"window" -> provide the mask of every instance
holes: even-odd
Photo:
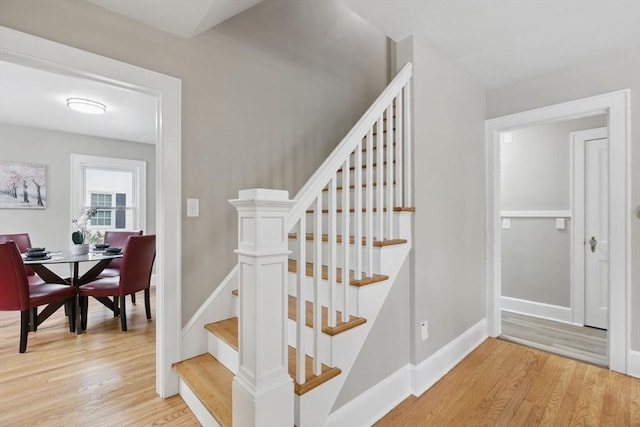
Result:
[[[91,240],[100,241],[105,230],[134,230],[145,229],[146,203],[146,163],[142,161],[72,154],[72,207],[71,218],[77,217],[86,209],[90,207],[97,207],[97,215],[90,219],[89,228],[96,238]]]

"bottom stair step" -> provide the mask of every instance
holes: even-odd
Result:
[[[329,367],[322,363],[322,370],[321,374],[317,376],[313,374],[313,358],[307,355],[305,366],[305,383],[301,384],[294,382],[294,390],[297,395],[301,395],[313,389],[335,377],[341,373],[341,369],[334,367]],[[225,342],[231,347],[237,351],[238,349],[238,318],[234,317],[206,325],[205,328]],[[290,346],[288,347],[288,370],[289,374],[295,381],[296,363],[296,349]]]
[[[214,418],[223,427],[232,427],[232,383],[234,374],[225,367],[210,354],[207,353],[173,364],[173,368]]]

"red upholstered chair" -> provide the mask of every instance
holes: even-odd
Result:
[[[110,247],[118,247],[125,248],[129,236],[139,236],[143,234],[142,230],[137,231],[105,231],[104,243],[110,245]],[[116,258],[111,261],[107,267],[101,272],[100,277],[106,277],[117,276],[120,274],[120,270],[122,263],[122,258]],[[135,292],[131,296],[132,303],[136,304]]]
[[[8,241],[14,241],[20,253],[25,253],[27,249],[31,247],[31,243],[30,238],[28,233],[18,233],[16,234],[0,234],[0,243],[4,243]],[[25,270],[30,284],[41,284],[45,282],[38,276],[35,273],[31,268],[25,265]]]
[[[126,305],[125,296],[133,293],[144,290],[146,315],[147,319],[151,319],[149,286],[155,255],[155,235],[145,235],[143,236],[130,236],[125,247],[119,276],[100,277],[93,281],[79,287],[78,292],[81,298],[81,306],[82,328],[86,330],[88,305],[88,297],[118,297],[119,301],[122,331],[127,331],[126,314]]]
[[[35,286],[29,284],[21,256],[15,243],[11,241],[0,244],[0,311],[21,311],[21,323],[19,353],[25,353],[27,345],[27,338],[29,329],[36,330],[37,326],[63,305],[66,304],[69,311],[69,326],[70,332],[75,332],[75,305],[76,289],[72,286],[50,283],[43,283]],[[47,309],[41,315],[37,315],[37,306],[48,305]],[[35,316],[31,317],[32,311],[36,311]]]

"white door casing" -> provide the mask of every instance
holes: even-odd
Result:
[[[608,113],[609,149],[609,198],[608,202],[609,224],[609,294],[608,354],[610,370],[628,374],[630,353],[630,328],[631,318],[630,295],[631,274],[630,243],[631,216],[629,163],[630,141],[630,89],[617,91],[487,120],[486,124],[487,224],[486,306],[488,335],[497,337],[501,332],[500,297],[501,293],[500,196],[500,133],[516,129],[562,120]]]
[[[608,305],[609,260],[608,221],[608,146],[607,139],[586,140],[585,155],[585,235],[586,239],[583,252],[585,260],[585,325],[608,330],[608,317],[607,313]]]
[[[156,131],[156,231],[157,235],[156,262],[156,391],[162,398],[178,394],[178,378],[170,366],[181,359],[181,200],[181,80],[162,74],[5,27],[0,26],[0,60],[16,63],[39,69],[96,81],[152,95],[157,98]]]

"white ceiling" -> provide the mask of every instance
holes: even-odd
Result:
[[[22,126],[46,129],[145,143],[155,144],[156,120],[156,98],[148,95],[89,80],[57,74],[8,62],[0,61],[0,122]],[[67,107],[65,100],[70,97],[86,98],[106,104],[107,108],[105,114],[95,115],[76,112]]]
[[[634,48],[640,49],[640,0],[339,0],[397,42],[412,34],[431,43],[486,88],[497,87],[594,58],[611,50]],[[59,75],[0,61],[0,122],[148,143],[155,143],[155,98],[146,95],[91,81]],[[262,0],[85,0],[168,32],[187,38],[194,37]],[[109,105],[106,114],[95,116],[81,114],[67,109],[65,101],[67,97],[86,97]],[[274,1],[301,1],[297,0],[269,0]]]

